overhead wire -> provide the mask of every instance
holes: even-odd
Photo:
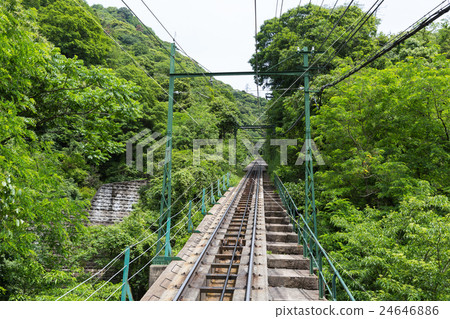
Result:
[[[292,123],[288,129],[281,134],[281,136],[284,136],[294,128],[303,117],[305,113],[305,110],[303,110],[300,116]],[[318,109],[319,107],[317,101],[314,96],[315,105]]]
[[[289,56],[281,61],[278,62],[274,65],[265,70],[266,72],[269,71],[283,63],[289,60],[298,55],[298,51],[293,54]],[[328,19],[330,19],[331,16],[334,9],[336,5],[339,0],[337,0],[335,3],[335,4],[329,15]],[[322,1],[321,6],[320,4],[319,11],[322,6],[324,1]],[[325,27],[323,27],[320,33],[321,34],[324,28]],[[353,3],[354,0],[352,0]],[[281,19],[281,14],[280,17]],[[300,2],[301,4],[301,1]]]
[[[139,17],[131,8],[125,1],[126,0],[121,0],[122,2],[139,21],[142,25],[144,27],[145,27],[152,37],[159,43],[161,48],[165,50],[168,54],[170,56],[171,56],[171,52],[166,48],[162,42],[153,32],[147,25],[143,23],[143,22]],[[182,64],[174,57],[175,61],[183,70],[183,71],[187,73]]]
[[[324,66],[322,67],[326,68],[332,61],[337,55],[340,51],[356,34],[368,20],[377,10],[379,7],[384,1],[385,0],[376,0],[374,4],[371,7],[360,19],[358,23],[353,29],[347,36],[344,40],[344,42],[338,47],[330,58],[326,61]]]
[[[402,32],[401,36],[395,37],[393,41],[388,42],[389,45],[385,45],[380,49],[376,53],[369,57],[363,62],[337,79],[330,83],[322,86],[319,90],[319,94],[327,88],[331,87],[341,82],[352,75],[356,73],[397,46],[401,43],[415,34],[422,29],[426,27],[439,18],[450,11],[450,5],[447,6],[434,13],[430,14],[430,12],[425,15],[418,20],[412,25],[416,25],[413,29],[407,32]],[[433,11],[449,0],[445,0],[432,10]],[[425,17],[431,15],[427,18]]]
[[[184,53],[199,70],[203,75],[205,77],[207,77],[204,73],[203,69],[210,71],[205,67],[203,66],[192,58],[182,47],[172,34],[170,33],[166,27],[162,22],[150,8],[144,0],[141,0],[141,1],[149,12],[153,15],[153,16],[166,32],[173,40],[177,47],[178,48]],[[183,71],[187,72],[186,70]]]
[[[166,244],[167,243],[164,243],[159,251],[155,253],[155,255],[142,267],[135,273],[127,279],[129,281],[139,274],[142,270],[146,268],[159,254],[165,248]],[[108,298],[104,301],[108,301],[119,289],[121,289],[124,284],[123,282],[113,293],[108,296]],[[180,227],[177,232],[173,234],[174,237],[181,231],[182,227]],[[198,211],[192,216],[194,216],[200,211]],[[188,221],[187,221],[182,225],[184,226]]]
[[[192,58],[181,46],[175,39],[175,37],[169,32],[167,28],[146,3],[144,0],[141,1],[147,9],[164,29],[168,35],[172,38],[174,42],[177,46],[192,62],[195,67],[199,70],[202,75],[201,79],[205,80],[208,85],[212,84],[212,79],[208,78],[205,73],[203,69],[208,70],[208,69]],[[148,26],[144,25],[142,21],[124,0],[121,0],[140,22],[148,29]],[[198,94],[204,97],[209,98],[211,97],[207,96],[208,92],[203,91],[203,93],[199,92],[200,91],[193,90],[193,92]],[[233,117],[235,121],[239,123],[239,121],[233,113],[234,112],[230,112],[231,116]],[[177,61],[177,62],[182,68],[185,73],[188,73],[184,67]],[[151,31],[149,29],[150,34],[157,39],[159,43],[161,43]],[[229,106],[225,104],[226,108],[229,110]],[[258,103],[260,103],[259,101],[258,99]]]
[[[299,76],[296,79],[280,96],[278,96],[274,102],[270,104],[271,105],[267,108],[265,110],[252,124],[252,125],[259,121],[262,116],[268,111],[269,111],[272,106],[277,102],[290,90],[291,90],[294,85],[303,77],[306,72],[310,71],[312,67],[314,67],[319,61],[333,46],[336,42],[346,34],[345,30],[331,45],[329,45],[327,49],[323,52],[318,53],[319,55],[318,59],[312,62],[310,66]],[[357,21],[358,20],[354,20],[354,21],[350,27],[351,28]]]
[[[143,0],[141,0],[141,1],[147,9],[155,18],[172,39],[179,49],[183,51],[186,56],[192,61],[194,66],[198,68],[206,79],[206,75],[205,75],[203,70],[198,66],[198,62],[194,61],[179,44],[161,21]],[[139,17],[124,0],[121,0],[122,2],[132,13],[147,30],[150,34],[170,56],[172,56],[171,55],[170,51],[166,48],[159,38],[152,32],[149,27],[147,27]],[[176,56],[173,56],[174,60],[181,68],[185,73],[189,73],[188,72],[184,67],[176,58]],[[192,91],[201,95],[204,95],[196,91]]]
[[[198,62],[193,59],[182,47],[175,38],[168,30],[167,28],[151,9],[144,0],[141,1],[147,9],[153,16],[166,32],[173,40],[179,49],[190,59],[193,64],[200,72],[203,75],[201,79],[205,80],[207,85],[211,85],[213,80],[207,77],[203,69],[210,71]],[[200,92],[193,89],[193,92],[198,94],[203,97],[210,98],[207,94],[209,93],[204,91]],[[121,0],[139,20],[143,24],[140,18],[131,9],[125,2],[124,0]],[[239,122],[235,115],[230,111],[231,116],[234,118],[236,122]],[[184,67],[181,67],[185,73],[188,73]],[[228,110],[229,110],[228,105],[225,105]],[[201,88],[204,89],[203,85]],[[178,63],[180,66],[182,65]]]
[[[280,1],[277,0],[276,3],[275,17],[277,17],[278,13],[278,2]]]
[[[294,85],[303,77],[306,72],[310,71],[312,67],[314,67],[329,50],[333,48],[334,44],[342,38],[348,31],[349,30],[355,26],[355,24],[361,19],[355,19],[349,28],[348,28],[343,32],[341,34],[331,45],[329,45],[327,49],[323,52],[319,52],[318,55],[319,55],[317,59],[313,61],[309,67],[298,77],[296,79],[282,94],[275,99],[275,101],[270,104],[268,108],[264,109],[266,110],[251,124],[254,124],[261,119],[261,117],[269,111],[271,107],[277,103],[289,90],[291,90]]]
[[[183,48],[175,38],[168,30],[167,28],[151,9],[144,0],[141,0],[141,1],[149,12],[153,15],[153,16],[166,32],[173,40],[177,47],[178,48],[185,54],[185,56],[189,58],[193,64],[200,72],[203,76],[202,78],[206,81],[207,85],[210,85],[211,83],[210,79],[205,74],[204,70],[210,71],[205,67],[198,62],[193,59]],[[207,94],[209,93],[204,91],[200,92],[195,90],[192,91],[206,98],[211,98],[208,96],[203,94]],[[187,73],[188,73],[184,68],[182,69]],[[237,122],[237,119],[232,115],[235,119]],[[204,89],[203,85],[201,88]]]
[[[168,96],[169,96],[169,94],[154,77],[149,74],[145,68],[141,66],[131,54],[114,38],[110,35],[100,23],[93,17],[91,13],[78,2],[78,0],[73,0],[81,9],[85,11],[85,13],[92,17],[93,20],[114,43],[129,57],[137,67],[143,71],[149,78],[153,80],[164,93]],[[200,126],[200,125],[189,113],[189,112],[174,99],[173,98],[174,103],[190,117],[196,124]]]
[[[317,50],[317,51],[321,52],[320,51],[336,28],[339,23],[343,17],[347,12],[350,7],[354,1],[355,0],[351,0],[344,11],[339,18],[335,23],[330,31],[327,35],[322,43]],[[334,4],[333,8],[330,13],[330,18],[332,14],[339,0],[336,0],[335,4]],[[323,32],[323,29],[322,30]]]
[[[304,109],[302,113],[291,125],[282,135],[283,136],[285,136],[288,132],[292,130],[303,117],[305,113]]]
[[[255,46],[255,50],[256,70],[256,78],[257,96],[258,106],[261,111],[260,97],[259,88],[258,69],[258,57],[257,50],[258,46],[257,33],[258,28],[257,21],[257,0],[254,0],[254,18]]]

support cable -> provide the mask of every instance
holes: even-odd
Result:
[[[418,21],[422,20],[421,22],[417,24],[415,28],[405,33],[394,41],[389,45],[383,47],[374,54],[366,59],[365,61],[356,67],[346,73],[334,81],[321,87],[318,93],[322,93],[325,89],[336,85],[352,75],[356,73],[394,48],[415,34],[419,31],[426,27],[439,18],[450,11],[450,5],[447,6],[432,14],[427,18],[423,20],[423,18],[419,19]],[[441,3],[438,7],[442,5],[446,0]]]
[[[106,281],[98,288],[92,293],[83,301],[85,301],[89,300],[91,297],[99,291],[115,277],[121,272],[123,271],[126,266],[125,265],[111,277]]]
[[[86,301],[99,291],[109,282],[121,272],[125,267],[125,265],[117,272],[105,282],[97,289],[83,301]],[[137,257],[130,261],[129,264],[130,265],[138,259],[148,251],[156,245],[156,241],[155,243]],[[149,263],[146,263],[141,269],[128,279],[128,281],[129,281],[137,275],[142,269],[146,267]],[[182,228],[181,226],[178,230],[173,236],[174,238]],[[125,283],[121,283],[123,284],[117,289],[113,292],[113,294],[119,290],[123,285]],[[158,257],[159,252],[150,260],[152,261],[157,255]],[[166,244],[164,244],[160,251],[164,248]],[[170,228],[175,228],[176,224]],[[107,300],[111,297],[112,296],[109,296]],[[187,223],[186,221],[184,225]]]
[[[170,207],[168,207],[164,213],[164,214],[168,212],[168,210],[172,208],[192,187],[194,185],[201,179],[199,178],[193,182],[173,203],[171,203]],[[159,223],[159,219],[157,219],[149,226],[143,231],[145,232],[152,228],[151,227],[155,226],[155,224]],[[131,248],[135,246],[143,241],[147,238],[154,234],[154,232],[142,240],[141,240],[137,243],[129,247]],[[202,190],[199,191],[194,199],[194,200],[200,197],[199,193],[200,194],[202,194]],[[176,214],[173,217],[177,216],[183,209],[187,207],[187,203],[184,208],[183,208]],[[164,224],[159,227],[157,231],[161,229],[161,227],[167,223],[167,219]]]
[[[150,8],[144,0],[141,0],[141,1],[147,9],[171,38],[172,38],[177,47],[184,53],[186,57],[188,57],[195,67],[202,73],[204,77],[208,82],[209,83],[208,79],[204,72],[204,69],[208,71],[209,73],[209,70],[198,62],[193,59],[192,58],[182,47],[175,38],[168,30],[164,24],[162,22]],[[203,94],[197,91],[193,91],[193,92],[198,94],[204,96]],[[181,64],[177,62],[182,68],[184,72],[188,73],[181,65]],[[133,12],[134,15],[139,19],[135,13]],[[121,1],[124,2],[123,0]]]
[[[342,48],[352,39],[353,39],[356,34],[368,20],[377,10],[379,7],[384,1],[385,0],[376,0],[374,4],[372,6],[360,19],[358,23],[355,27],[347,36],[344,40],[344,42],[334,51],[333,56],[328,59],[323,67],[324,68],[326,68],[332,61],[337,55]]]
[[[76,286],[72,288],[62,295],[54,301],[58,301],[67,295],[71,292],[75,290],[95,277],[97,277],[96,280],[94,283],[98,281],[101,276],[98,277],[96,276],[100,274],[106,273],[109,268],[112,267],[115,262],[125,253],[125,249],[124,249],[101,269],[87,279],[82,282]],[[129,246],[130,249],[136,246],[155,234],[166,225],[167,221],[156,230],[149,235],[135,243]],[[130,262],[130,264],[140,257],[146,252],[153,247],[157,243],[155,242],[152,246],[139,256]],[[187,207],[188,203],[178,212],[172,217],[176,217],[178,215]],[[147,228],[144,232],[148,230],[158,222],[158,219]],[[194,199],[194,201],[199,198],[202,191],[200,191]],[[193,207],[199,206],[200,201],[197,201]],[[117,274],[116,274],[107,281],[108,282],[113,279]],[[210,191],[204,196],[206,197],[210,195],[211,191]],[[178,225],[180,222],[171,227],[171,229]],[[199,210],[191,216],[194,217]],[[177,200],[184,195],[184,192]],[[181,219],[182,221],[186,216]],[[90,298],[91,296],[87,297]]]
[[[351,0],[351,1],[346,8],[334,25],[328,34],[325,39],[320,46],[317,51],[321,52],[320,51],[336,28],[340,22],[341,20],[347,12],[350,7],[354,1],[355,0]],[[330,13],[330,19],[331,17],[331,16],[339,0],[336,0],[335,4],[334,4],[333,8]],[[322,30],[323,32],[323,29]]]
[[[59,300],[67,295],[71,292],[73,291],[93,278],[104,271],[106,271],[107,267],[111,265],[124,254],[124,250],[115,257],[106,265],[101,269],[87,279],[82,282],[76,286],[72,288],[62,295],[55,300],[55,301],[59,301]]]
[[[160,44],[161,48],[162,48],[167,52],[169,57],[171,56],[171,55],[170,51],[166,48],[162,42],[152,31],[148,26],[143,23],[143,22],[131,8],[125,1],[126,0],[121,0],[124,5],[128,8],[139,21],[147,30],[156,41]],[[175,62],[182,68],[184,72],[188,73],[185,69],[181,64],[180,62],[175,59],[175,56],[174,58]]]
[[[135,274],[128,278],[128,282],[129,281],[133,278],[149,265],[159,254],[165,248],[166,244],[167,243],[164,243],[161,248],[145,265],[138,270]],[[107,301],[120,289],[121,289],[124,284],[123,282],[105,301]],[[173,238],[174,237],[179,233],[181,229],[183,229],[184,228],[180,227],[177,232],[173,234]],[[186,221],[184,225],[187,224],[187,221]],[[196,215],[198,212],[197,210]],[[195,217],[195,214],[194,215]]]
[[[295,52],[295,53],[291,55],[279,62],[265,70],[266,72],[271,70],[281,64],[287,61],[296,56],[297,56],[298,52]],[[328,19],[330,19],[333,12],[339,0],[336,0],[336,1],[331,11],[330,12]],[[338,23],[343,16],[346,12],[354,0],[352,0],[342,15],[337,23]],[[322,48],[323,45],[331,34],[331,31],[329,34],[322,44],[320,48]],[[320,33],[321,34],[323,30],[323,27]],[[321,5],[322,7],[323,2],[323,0]],[[320,51],[320,50],[321,49],[317,50]],[[333,29],[334,30],[335,26]]]
[[[260,97],[259,88],[258,69],[258,64],[257,45],[258,45],[257,34],[258,27],[257,22],[257,0],[254,0],[254,10],[255,38],[255,50],[256,70],[256,78],[257,92],[257,96],[258,106],[261,111]],[[283,2],[282,1],[281,8],[283,4]]]
[[[78,0],[73,0],[77,5],[89,15],[91,16],[94,21],[103,31],[126,55],[130,58],[136,66],[137,67],[143,71],[149,78],[153,80],[164,93],[168,96],[169,96],[168,92],[161,85],[158,81],[145,70],[125,48],[114,38],[110,35],[91,13],[78,2]],[[188,115],[194,122],[195,123],[200,126],[200,125],[189,113],[185,108],[174,99],[173,98],[174,103]]]

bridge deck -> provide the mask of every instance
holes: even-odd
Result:
[[[167,266],[153,265],[150,270],[152,283],[150,288],[141,300],[146,301],[169,300],[245,300],[247,286],[249,265],[252,265],[250,300],[319,300],[317,275],[310,275],[309,266],[309,259],[303,257],[303,247],[297,243],[298,239],[279,197],[265,173],[257,176],[247,174],[236,187],[230,189],[209,212],[213,215],[206,215],[198,227],[199,233],[194,233],[177,256],[184,260],[174,261]],[[254,237],[254,250],[250,249]],[[253,229],[257,230],[253,237]]]

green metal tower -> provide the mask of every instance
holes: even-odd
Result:
[[[172,157],[172,129],[173,125],[174,83],[175,78],[171,75],[175,72],[175,44],[171,43],[170,66],[169,91],[167,130],[167,138],[165,154],[162,189],[160,207],[159,227],[157,245],[156,251],[159,256],[156,257],[153,263],[156,264],[167,264],[171,261],[178,258],[172,257],[172,251],[170,242],[171,216],[171,179]],[[165,234],[163,226],[166,222]]]
[[[304,47],[302,51],[303,55],[303,66],[305,70],[304,77],[304,88],[305,110],[305,213],[305,220],[312,225],[313,231],[317,239],[317,226],[316,211],[314,187],[313,165],[312,154],[311,132],[310,117],[310,99],[309,76],[309,55],[308,48]],[[305,245],[309,245],[313,251],[315,245],[316,255],[318,257],[318,248],[313,240],[310,239],[305,230],[303,238]]]

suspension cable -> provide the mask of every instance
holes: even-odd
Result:
[[[419,31],[426,27],[439,18],[443,15],[450,11],[450,5],[447,6],[434,13],[424,20],[417,24],[415,28],[405,33],[394,41],[389,45],[383,47],[359,65],[338,78],[334,81],[321,87],[318,93],[322,93],[325,89],[336,85],[352,75],[356,73],[394,48],[415,34]],[[448,0],[444,0],[438,7],[442,5],[442,4]],[[418,20],[419,21],[423,19],[423,17]]]
[[[358,23],[354,28],[347,36],[344,40],[344,42],[334,51],[333,56],[328,59],[323,67],[326,68],[332,61],[337,55],[342,48],[352,39],[353,39],[356,34],[368,20],[377,10],[379,7],[384,1],[385,0],[376,0],[374,4],[372,6],[360,19]]]
[[[83,10],[84,10],[86,14],[90,15],[93,20],[114,43],[129,57],[136,66],[137,67],[143,71],[149,78],[153,80],[162,91],[168,96],[169,96],[169,94],[154,77],[149,74],[136,60],[116,39],[112,37],[112,35],[107,32],[100,22],[99,23],[92,14],[91,12],[90,12],[77,1],[79,0],[72,0]],[[194,122],[195,123],[200,126],[200,125],[189,113],[185,108],[174,99],[173,98],[174,103],[190,117]]]

